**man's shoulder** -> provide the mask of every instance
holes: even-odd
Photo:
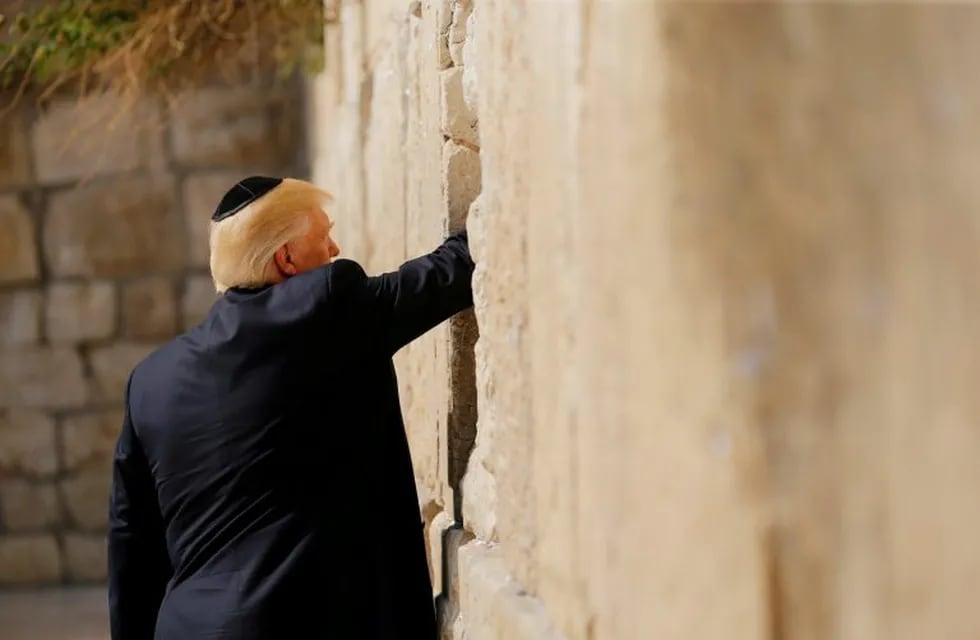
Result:
[[[354,289],[368,277],[360,263],[347,259],[335,261],[294,277],[279,285],[283,289],[293,291],[307,295],[312,291],[318,293],[317,297],[330,296],[344,293]]]

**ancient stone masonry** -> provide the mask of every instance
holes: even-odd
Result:
[[[301,135],[304,95],[301,84],[260,82],[240,86],[212,87],[179,97],[172,109],[150,100],[127,110],[108,98],[90,99],[77,106],[62,98],[40,107],[29,101],[0,119],[0,586],[97,581],[105,577],[105,534],[112,449],[122,420],[122,400],[128,374],[134,364],[156,346],[202,318],[216,295],[208,275],[207,229],[211,211],[224,191],[244,175],[261,172],[306,177],[307,152]]]
[[[326,30],[326,71],[312,83],[313,169],[318,181],[337,191],[338,231],[349,253],[375,272],[429,250],[468,213],[479,336],[464,319],[428,334],[396,357],[444,638],[517,640],[548,639],[900,640],[978,637],[977,463],[978,229],[977,225],[980,85],[975,80],[980,8],[961,4],[646,2],[635,0],[343,0]],[[31,331],[23,326],[4,339],[23,340]]]

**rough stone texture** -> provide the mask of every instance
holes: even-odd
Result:
[[[439,69],[445,69],[453,65],[450,51],[449,42],[449,31],[452,24],[455,0],[434,0],[424,4],[423,18],[434,19],[437,30],[435,33],[437,41],[437,64]]]
[[[56,538],[52,535],[35,535],[11,535],[0,537],[0,585],[13,586],[35,585],[60,581],[62,568],[60,556]]]
[[[464,46],[467,39],[467,32],[468,20],[473,10],[473,4],[472,0],[455,0],[453,3],[453,9],[452,20],[448,30],[448,44],[450,56],[453,64],[459,67],[464,66]]]
[[[461,617],[460,625],[465,631],[465,640],[502,640],[510,638],[519,638],[531,640],[564,640],[564,636],[550,623],[543,603],[524,592],[520,585],[509,572],[505,556],[497,549],[477,540],[458,549]]]
[[[71,523],[77,530],[93,532],[106,531],[111,478],[111,456],[107,456],[102,459],[92,463],[71,474],[60,482],[60,489]]]
[[[561,112],[561,103],[535,104],[529,56],[520,54],[534,30],[524,23],[528,16],[499,2],[477,4],[474,37],[479,56],[467,62],[481,82],[477,107],[480,116],[482,192],[469,220],[472,253],[479,266],[473,280],[480,337],[476,350],[476,384],[480,403],[476,441],[464,483],[464,521],[481,527],[473,530],[484,539],[507,541],[501,546],[511,572],[524,588],[534,592],[538,564],[534,554],[541,510],[537,504],[533,468],[532,391],[543,394],[559,386],[552,380],[534,385],[530,348],[534,346],[528,339],[529,317],[551,318],[561,308],[545,303],[532,314],[526,248],[532,241],[529,237],[530,210],[531,152],[534,143],[531,115],[550,108],[552,117]],[[553,531],[546,529],[550,544],[558,544],[570,533],[566,522]],[[543,34],[545,40],[561,30],[561,21]],[[571,255],[566,249],[556,252],[550,248],[535,249],[552,255]],[[567,12],[558,5],[553,5],[556,20]],[[552,497],[565,495],[560,487],[549,488]],[[546,166],[563,156],[559,146]],[[563,441],[548,443],[559,452],[566,446]],[[560,611],[581,606],[552,603]],[[570,371],[559,366],[560,360],[551,362],[558,371]],[[552,338],[565,332],[552,330]],[[544,47],[561,46],[551,41]]]
[[[189,262],[196,266],[209,267],[209,238],[211,217],[224,194],[243,177],[238,172],[226,171],[217,171],[189,176],[183,183],[183,198],[185,210],[185,222],[189,237]]]
[[[70,408],[83,404],[87,399],[87,392],[80,358],[75,351],[67,348],[31,348],[5,351],[0,359],[0,407],[35,407]]]
[[[49,482],[38,482],[8,477],[0,481],[0,526],[11,532],[34,531],[51,528],[60,524],[61,515],[55,486]]]
[[[146,344],[120,342],[104,347],[94,348],[89,353],[89,361],[93,374],[93,387],[92,396],[96,401],[105,402],[118,402],[124,398],[129,376],[135,366],[153,350],[154,346]]]
[[[294,157],[297,138],[297,123],[289,104],[290,94],[285,88],[271,88],[256,83],[256,86],[210,87],[179,96],[173,111],[172,143],[175,159],[182,164],[193,166],[225,165],[232,166],[267,167],[290,162]]]
[[[433,597],[437,596],[443,592],[443,542],[444,536],[454,523],[453,516],[445,511],[439,511],[426,530],[426,538],[427,542],[429,567],[433,590]]]
[[[68,579],[77,582],[105,581],[107,574],[107,543],[104,535],[95,535],[70,534],[65,536],[64,543],[64,556],[65,571]]]
[[[448,212],[448,225],[458,227],[465,219],[471,205],[481,190],[481,169],[479,152],[450,140],[446,142],[443,152],[443,183],[445,187],[445,195]]]
[[[37,280],[39,274],[39,264],[36,246],[34,224],[29,212],[16,196],[0,196],[0,228],[4,229],[0,237],[0,283]]]
[[[56,276],[112,276],[133,275],[155,271],[174,271],[184,265],[184,237],[179,213],[176,209],[173,180],[161,177],[131,177],[125,179],[102,181],[54,194],[50,199],[49,208],[44,227],[44,252],[47,265]]]
[[[444,135],[456,141],[475,146],[479,145],[476,115],[471,111],[464,97],[463,81],[464,71],[460,66],[443,71],[441,75],[442,89],[442,130]]]
[[[463,216],[474,189],[451,205],[465,181],[441,171],[455,155],[431,154],[439,70],[463,64],[463,102],[479,116],[481,195],[468,226],[476,260],[478,433],[463,485],[463,521],[477,536],[499,544],[460,551],[460,618],[450,626],[468,638],[688,638],[838,640],[973,639],[980,624],[974,601],[980,574],[974,487],[979,483],[976,393],[978,328],[976,182],[978,83],[972,82],[980,9],[971,5],[662,3],[627,0],[548,2],[474,1],[470,18],[453,20],[457,2],[423,2],[401,29],[370,0],[345,7],[327,39],[342,53],[318,83],[318,172],[344,197],[370,199],[366,214],[351,206],[344,224],[372,264],[392,263],[436,241],[450,214]],[[428,335],[397,360],[423,505],[445,501],[447,367],[444,348]],[[445,188],[446,203],[417,211],[434,186]],[[382,139],[412,159],[401,165],[376,141]],[[399,201],[383,225],[376,207]]]
[[[0,189],[29,185],[32,179],[32,169],[28,135],[29,127],[27,109],[19,108],[0,116]]]
[[[136,339],[165,339],[173,336],[177,330],[177,304],[175,283],[169,277],[144,279],[124,284],[121,293],[122,331],[126,337]]]
[[[146,167],[159,167],[162,163],[162,142],[159,116],[150,104],[128,104],[113,96],[97,96],[78,101],[64,99],[56,100],[39,116],[31,131],[33,151],[37,177],[43,184],[68,182],[104,174],[129,171]]]
[[[57,458],[55,446],[55,422],[43,413],[32,411],[14,410],[6,412],[0,419],[0,470],[3,474],[20,473],[35,475],[49,475],[55,472],[57,465]]]
[[[42,309],[42,296],[40,291],[27,289],[0,292],[0,348],[13,347],[36,344],[40,336]]]
[[[65,469],[70,470],[100,462],[110,457],[122,425],[123,415],[122,408],[98,412],[76,415],[64,419],[62,426],[63,462]]]
[[[185,330],[204,319],[216,300],[217,296],[213,281],[209,276],[194,276],[187,279],[182,299],[182,325]]]
[[[84,282],[82,283],[56,283],[48,288],[46,303],[46,336],[50,342],[80,342],[107,338],[114,333],[116,321],[116,293],[114,285],[107,282]]]

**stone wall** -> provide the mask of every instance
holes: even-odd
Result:
[[[207,224],[221,194],[243,176],[258,172],[306,177],[307,150],[303,138],[303,87],[292,83],[261,83],[209,87],[179,98],[171,109],[152,102],[124,110],[112,99],[91,99],[78,106],[64,98],[40,107],[29,101],[0,121],[0,586],[101,580],[105,573],[105,534],[111,454],[122,419],[121,405],[126,379],[133,365],[156,346],[203,317],[215,295],[208,273]]]
[[[327,30],[327,71],[314,83],[314,175],[337,195],[338,236],[349,254],[376,271],[433,248],[468,208],[480,335],[473,355],[468,320],[438,329],[397,356],[445,637],[476,639],[851,639],[976,638],[980,628],[973,595],[980,586],[976,496],[980,475],[976,382],[980,331],[976,158],[980,156],[980,88],[972,68],[980,50],[980,8],[950,4],[664,3],[629,0],[347,0]]]

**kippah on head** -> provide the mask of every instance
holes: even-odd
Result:
[[[224,195],[212,217],[212,221],[218,222],[233,215],[242,209],[282,183],[282,179],[262,176],[252,176],[242,180],[235,185]]]

